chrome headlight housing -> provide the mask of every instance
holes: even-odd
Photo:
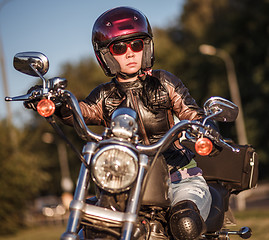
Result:
[[[138,160],[136,154],[131,150],[123,146],[115,145],[110,145],[102,148],[96,153],[91,162],[91,175],[94,182],[101,188],[113,193],[124,191],[129,189],[136,178],[138,173]]]

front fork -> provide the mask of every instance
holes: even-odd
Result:
[[[61,240],[78,240],[79,238],[77,233],[82,215],[82,211],[83,209],[89,182],[89,176],[90,172],[88,166],[87,168],[83,162],[81,165],[78,181],[73,200],[70,204],[70,213],[67,227],[65,232],[61,235]],[[84,147],[82,152],[84,156],[86,164],[89,166],[92,156],[97,146],[97,144],[93,142],[88,142]]]
[[[135,218],[130,217],[126,219],[123,228],[121,240],[131,240],[133,231],[135,226],[143,195],[143,185],[149,163],[149,159],[147,155],[141,154],[139,160],[140,160],[139,169],[139,173],[137,177],[137,180],[130,197],[127,206],[126,213],[130,216],[135,216]]]
[[[82,163],[80,171],[77,185],[73,200],[70,205],[70,214],[66,231],[61,235],[61,240],[79,240],[79,237],[77,233],[80,223],[84,206],[85,199],[89,181],[89,169]],[[137,217],[141,202],[141,199],[143,195],[143,184],[146,173],[148,168],[149,160],[147,155],[141,154],[140,157],[139,172],[136,183],[133,189],[127,205],[126,213],[125,214],[122,235],[121,239],[128,240],[132,239],[132,234],[136,223]],[[93,154],[96,148],[96,143],[90,142],[85,145],[83,149],[83,153],[86,163],[89,165]]]

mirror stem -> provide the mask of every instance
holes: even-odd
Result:
[[[202,125],[205,126],[207,120],[211,118],[220,114],[223,110],[222,109],[218,109],[220,110],[216,112],[215,113],[208,116],[203,120]]]
[[[49,87],[46,85],[48,85],[47,81],[37,69],[31,64],[29,64],[29,65],[34,72],[42,79],[43,83],[43,90],[47,88]]]

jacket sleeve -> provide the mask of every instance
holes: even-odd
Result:
[[[161,78],[165,82],[163,82],[168,91],[169,97],[170,98],[173,111],[177,117],[181,120],[201,120],[205,117],[203,109],[200,108],[190,94],[189,91],[182,82],[181,80],[172,74],[166,71],[161,70],[160,74],[163,75]]]
[[[93,90],[88,96],[87,98],[81,101],[79,101],[79,105],[85,122],[88,125],[101,125],[105,122],[103,120],[102,99],[102,94],[101,87],[99,86]],[[60,118],[64,124],[71,125],[72,127],[73,123],[73,116],[71,108],[72,107],[67,104],[65,104],[57,111],[56,116]]]

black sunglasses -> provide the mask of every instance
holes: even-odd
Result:
[[[133,52],[138,52],[142,51],[144,47],[144,43],[142,39],[136,39],[129,42],[120,42],[114,43],[109,46],[110,52],[114,55],[121,55],[126,53],[129,46]]]

